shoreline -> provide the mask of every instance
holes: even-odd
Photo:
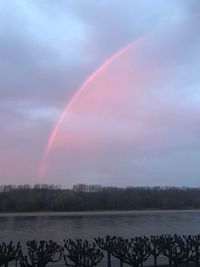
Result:
[[[62,217],[83,216],[113,216],[134,215],[142,215],[166,213],[196,213],[200,212],[200,209],[187,209],[183,210],[113,210],[107,211],[109,210],[103,211],[63,211],[65,212],[59,211],[52,211],[22,212],[5,212],[0,213],[0,218],[5,217],[46,217],[54,217],[58,216]]]

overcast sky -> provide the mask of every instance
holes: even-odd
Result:
[[[199,30],[200,16],[200,1],[170,0],[166,1],[154,0],[107,1],[71,0],[45,1],[35,0],[0,0],[0,121],[1,125],[0,152],[0,184],[45,183],[54,183],[69,187],[77,183],[87,183],[120,186],[155,185],[180,186],[200,186],[200,34]],[[47,143],[57,122],[64,110],[66,110],[47,153]],[[89,76],[90,81],[79,91],[80,87]],[[94,78],[90,75],[103,64]],[[44,170],[42,178],[38,172],[42,165]],[[110,58],[109,64],[104,64]]]

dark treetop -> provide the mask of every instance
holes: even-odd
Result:
[[[38,185],[40,184],[34,186],[26,185],[17,186],[5,185],[0,186],[0,212],[15,212],[38,211],[83,211],[106,210],[132,210],[155,209],[200,209],[200,188],[189,188],[181,187],[183,188],[167,187],[129,187],[125,188],[105,187],[98,185],[86,185],[82,184],[76,185],[71,189],[62,189],[58,186],[50,185]]]

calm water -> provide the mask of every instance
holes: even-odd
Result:
[[[125,237],[131,237],[137,235],[145,235],[169,233],[186,234],[193,234],[200,233],[200,211],[177,211],[157,212],[106,212],[84,213],[46,213],[45,215],[39,214],[16,214],[0,215],[0,241],[6,241],[13,240],[15,241],[20,240],[22,243],[28,240],[35,239],[39,240],[42,239],[52,239],[61,243],[64,238],[85,238],[90,240],[97,236],[114,235],[121,235]]]

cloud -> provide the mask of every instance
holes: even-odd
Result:
[[[196,165],[199,148],[199,130],[197,126],[199,114],[200,94],[198,87],[194,86],[198,79],[194,82],[193,76],[186,75],[185,68],[190,69],[192,60],[187,54],[191,47],[191,43],[184,44],[186,54],[177,49],[187,37],[187,32],[182,35],[182,27],[178,26],[174,31],[158,32],[146,39],[137,46],[133,46],[128,52],[106,69],[90,84],[76,101],[68,114],[55,141],[54,148],[48,162],[48,177],[67,174],[66,183],[70,184],[72,180],[77,182],[88,181],[89,177],[98,183],[120,183],[128,184],[131,180],[135,183],[167,184],[179,185],[183,183],[188,184],[189,175],[191,171],[193,184],[198,181],[198,169]],[[194,58],[193,65],[198,69],[198,64]],[[186,164],[188,154],[188,163]]]
[[[155,48],[155,40],[146,43],[138,52],[141,60],[131,64],[134,69],[141,69],[148,55],[148,64],[155,67],[154,77],[151,84],[148,77],[148,66],[145,78],[137,72],[137,83],[142,89],[150,83],[153,87],[155,77],[159,72],[160,78],[156,84],[161,90],[152,87],[152,94],[143,99],[143,103],[138,102],[137,107],[143,105],[144,111],[144,137],[139,133],[141,141],[131,146],[127,135],[129,124],[133,114],[129,114],[131,104],[124,108],[126,102],[119,90],[119,97],[116,103],[112,100],[111,95],[106,99],[100,92],[96,97],[104,103],[104,117],[97,112],[92,118],[87,117],[88,121],[84,126],[85,119],[76,115],[73,123],[78,125],[74,133],[80,137],[80,143],[76,144],[79,154],[74,151],[70,154],[61,151],[55,154],[55,170],[50,173],[49,181],[55,182],[53,176],[59,176],[59,182],[64,185],[67,174],[81,182],[81,178],[88,182],[101,179],[105,184],[108,177],[111,184],[139,184],[140,180],[132,177],[138,175],[145,184],[145,177],[150,176],[153,182],[154,157],[151,156],[153,144],[157,145],[153,153],[159,157],[169,151],[179,150],[181,146],[195,152],[190,156],[195,159],[186,168],[192,172],[196,163],[198,144],[196,137],[199,130],[197,126],[198,121],[199,89],[199,36],[198,32],[199,8],[197,1],[154,1],[153,7],[151,2],[143,1],[83,1],[37,1],[5,1],[0,2],[0,122],[2,126],[0,145],[1,182],[19,183],[24,182],[29,183],[35,182],[39,163],[42,157],[48,137],[54,124],[66,103],[83,81],[91,72],[119,49],[128,43],[157,30],[157,35],[153,33],[158,40],[156,49],[152,49],[151,45]],[[93,158],[84,157],[84,150],[80,151],[80,147],[85,145],[85,136],[89,133],[87,142],[92,142],[91,123],[96,134],[101,136],[102,148],[100,155],[95,152]],[[164,133],[160,141],[171,140],[171,147],[167,141],[163,149],[159,145],[158,131],[156,127],[159,123],[159,129],[163,129]],[[88,98],[88,104],[82,102],[84,111],[87,105],[93,112],[97,102]],[[109,101],[114,110],[119,106],[118,118],[113,118],[111,110],[107,110]],[[160,160],[160,165],[164,172],[171,163]],[[146,137],[146,130],[150,134],[152,143],[145,147]],[[175,132],[174,136],[167,131],[173,127]],[[130,71],[130,65],[126,66],[126,59],[123,67]],[[148,121],[148,112],[152,115],[150,125]],[[97,82],[103,86],[107,83],[103,80]],[[73,178],[67,182],[69,186],[74,182]],[[162,67],[162,71],[156,69],[156,64]],[[167,111],[160,112],[161,107],[166,107]],[[65,146],[66,134],[64,130],[63,137]],[[112,77],[108,80],[112,85],[112,79],[117,79]],[[179,176],[187,171],[185,167]],[[198,168],[193,176],[197,178]],[[171,93],[166,96],[169,87]],[[142,91],[138,91],[138,100]],[[184,151],[183,155],[185,163],[186,157]],[[182,182],[187,183],[186,176]],[[125,85],[131,84],[131,79]],[[141,150],[141,143],[145,148]],[[154,113],[151,112],[154,105]],[[181,131],[183,136],[179,138]],[[147,155],[148,161],[144,159]],[[115,177],[119,178],[118,183]]]

